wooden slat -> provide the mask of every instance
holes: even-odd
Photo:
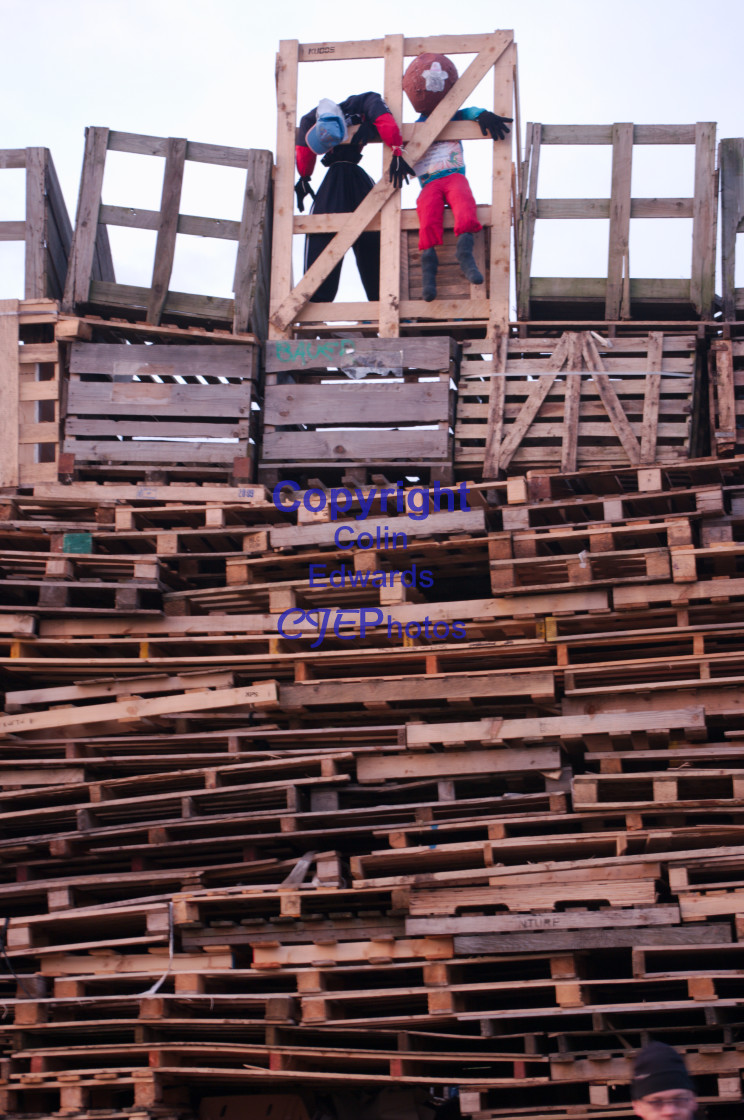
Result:
[[[270,152],[257,150],[250,153],[250,161],[246,173],[246,183],[239,234],[234,281],[234,297],[233,332],[238,333],[252,329],[261,337],[265,337],[267,327],[266,312],[262,313],[260,324],[253,321],[258,318],[256,306],[260,284],[268,287],[269,265],[269,234],[270,224],[269,207],[271,199],[273,159]],[[264,274],[260,252],[263,242],[265,242],[266,269]],[[264,297],[268,301],[268,290]]]
[[[509,316],[511,199],[511,164],[513,131],[508,137],[493,144],[492,161],[492,201],[489,276],[489,293],[490,305],[487,337],[495,340],[498,335],[509,332]],[[512,117],[514,100],[514,67],[516,63],[516,45],[512,43],[499,59],[494,69],[494,108],[498,115]]]
[[[736,245],[737,230],[744,211],[744,138],[723,139],[719,146],[719,172],[721,179],[721,260],[723,299],[723,313],[725,321],[734,321],[736,316],[735,277]]]
[[[129,377],[150,375],[171,376],[176,375],[187,376],[200,375],[253,379],[258,349],[250,345],[223,344],[199,345],[182,345],[176,344],[164,346],[139,344],[126,345],[101,343],[72,343],[69,369],[72,374],[90,374],[125,375]],[[36,356],[34,360],[50,360]]]
[[[265,391],[264,422],[269,425],[330,424],[338,425],[348,423],[367,427],[374,423],[386,423],[392,425],[407,423],[420,424],[448,421],[450,391],[447,382],[408,384],[399,382],[370,384],[362,382],[327,385],[285,385],[267,386]]]
[[[151,284],[147,308],[147,321],[158,325],[164,307],[170,280],[175,252],[179,210],[186,154],[186,140],[182,138],[168,138],[160,211],[160,216]]]
[[[565,473],[576,471],[580,407],[582,384],[582,376],[566,377],[565,403],[561,447],[561,471]],[[567,367],[569,371],[580,371],[582,367],[582,342],[580,333],[571,333],[569,337],[569,345]]]
[[[704,318],[712,318],[715,290],[715,252],[717,228],[717,176],[715,170],[715,133],[716,127],[714,123],[700,123],[695,126],[695,182],[692,248],[692,267],[690,289],[690,298],[700,316]]]
[[[532,387],[518,419],[509,427],[499,452],[499,466],[504,471],[512,459],[521,441],[535,418],[557,375],[567,359],[568,353],[568,334],[564,333],[546,365],[546,373],[539,378]]]
[[[236,456],[244,456],[247,451],[246,442],[226,443],[200,443],[192,440],[175,442],[142,441],[132,440],[125,441],[113,440],[88,441],[70,439],[64,441],[64,451],[72,454],[81,461],[126,463],[155,463],[172,465],[179,462],[224,465],[231,464]],[[47,480],[56,477],[56,469]]]
[[[590,334],[585,334],[583,347],[585,362],[594,374],[594,380],[616,433],[632,465],[637,465],[640,461],[640,445],[628,422],[627,417],[619,401],[615,389],[606,373],[602,372],[603,368],[596,344]]]
[[[499,470],[499,454],[504,435],[506,380],[505,375],[508,349],[508,336],[506,333],[497,337],[494,347],[494,369],[490,381],[490,391],[486,424],[483,476],[484,480],[497,478]]]
[[[629,292],[629,244],[633,139],[633,125],[629,123],[615,123],[612,129],[612,167],[608,269],[607,284],[605,296],[605,319],[612,320],[630,317]]]
[[[421,430],[406,428],[397,431],[388,431],[384,429],[304,432],[265,432],[263,443],[263,460],[287,463],[306,461],[326,464],[337,461],[380,462],[392,459],[402,462],[445,461],[449,459],[450,439],[447,431]]]
[[[736,397],[732,344],[730,340],[717,340],[712,345],[713,365],[712,369],[715,393],[715,419],[714,438],[717,451],[730,451],[735,445],[737,436]]]
[[[267,373],[316,370],[353,364],[355,360],[363,363],[367,356],[375,363],[389,361],[392,367],[401,366],[409,370],[448,371],[456,353],[455,342],[449,337],[421,335],[396,339],[372,338],[368,339],[350,338],[304,339],[268,341],[265,347],[265,368]]]
[[[538,219],[610,219],[611,199],[597,198],[582,198],[560,199],[538,198],[536,203]],[[631,198],[630,203],[630,218],[693,218],[693,198]]]
[[[199,417],[248,418],[250,414],[250,399],[244,387],[239,385],[190,385],[131,382],[91,382],[71,381],[69,385],[68,413],[77,415],[130,416],[141,414],[179,418],[190,415],[196,423]]]
[[[647,374],[641,435],[641,463],[651,463],[655,461],[659,421],[661,374],[663,347],[663,335],[659,332],[650,332],[648,338],[648,359],[650,372]]]
[[[295,128],[296,124],[299,45],[297,40],[281,40],[276,58],[277,117],[276,175],[274,189],[270,307],[271,313],[288,299],[292,287],[292,242],[294,199]],[[269,338],[280,338],[289,336],[286,327],[273,324],[270,315]]]
[[[19,481],[18,441],[19,426],[18,329],[18,313],[19,305],[17,300],[2,300],[0,304],[0,486],[15,487]]]
[[[86,130],[85,149],[74,234],[62,306],[65,311],[74,311],[76,304],[85,303],[88,299],[96,245],[105,159],[109,130],[101,127],[91,127]]]
[[[532,123],[527,126],[529,131],[527,145],[529,165],[529,173],[526,184],[527,193],[526,204],[522,214],[519,235],[519,248],[518,289],[517,295],[518,303],[518,319],[528,319],[530,306],[530,286],[535,227],[535,223],[538,212],[537,190],[542,129],[542,124]]]
[[[177,233],[228,240],[238,240],[240,232],[240,222],[230,220],[186,215],[178,215]],[[140,229],[159,230],[160,211],[146,210],[142,209],[134,210],[130,207],[102,205],[100,211],[100,221],[105,224]]]
[[[25,187],[26,199],[25,230],[25,283],[24,287],[26,299],[40,299],[48,296],[46,270],[47,217],[46,194],[46,169],[49,153],[45,148],[28,148],[26,158],[26,178]]]
[[[188,316],[212,321],[217,320],[232,322],[233,312],[233,299],[175,292],[171,290],[167,293],[164,309],[165,313]],[[120,309],[126,308],[142,312],[146,309],[150,292],[150,288],[104,281],[93,280],[90,285],[89,302],[94,305]],[[106,227],[99,227],[104,233]]]

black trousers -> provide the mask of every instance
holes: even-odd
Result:
[[[316,198],[311,210],[314,214],[335,214],[353,212],[373,187],[375,183],[359,165],[348,162],[339,162],[331,164],[316,193]],[[357,265],[368,300],[379,300],[379,280],[380,234],[375,232],[363,232],[353,246]],[[310,299],[314,302],[332,302],[336,296],[343,262],[339,262]],[[306,237],[305,254],[305,270],[306,272],[333,238],[334,234],[311,234]]]

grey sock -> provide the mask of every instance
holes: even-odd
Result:
[[[475,261],[473,254],[474,241],[472,232],[466,232],[457,237],[456,256],[462,272],[471,284],[483,284],[484,278]]]

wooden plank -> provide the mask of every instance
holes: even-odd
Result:
[[[408,748],[417,750],[434,744],[448,746],[464,742],[499,742],[512,739],[551,738],[570,738],[614,733],[620,735],[636,731],[668,728],[701,729],[705,727],[705,712],[699,705],[662,712],[651,710],[644,712],[531,717],[524,719],[492,719],[436,724],[411,723],[406,725],[406,744]]]
[[[194,712],[242,706],[274,706],[277,701],[277,684],[271,680],[248,686],[229,689],[215,689],[207,692],[185,693],[150,699],[135,698],[128,700],[4,716],[0,716],[0,737],[11,736],[25,731],[93,724],[121,720],[140,720],[157,715]]]
[[[634,907],[622,910],[612,909],[588,910],[579,908],[575,912],[532,914],[506,914],[423,917],[412,916],[406,918],[406,934],[440,934],[444,936],[460,936],[484,933],[509,933],[572,930],[614,929],[648,927],[652,928],[678,926],[680,922],[679,905],[656,905],[649,907]],[[639,942],[646,937],[646,929],[636,933]]]
[[[556,377],[567,359],[568,353],[568,335],[565,331],[546,365],[546,371],[533,385],[518,418],[508,429],[500,449],[498,461],[500,469],[505,470],[512,459],[521,441],[534,420]]]
[[[191,688],[218,688],[232,687],[234,674],[230,672],[207,671],[203,673],[187,673],[179,675],[156,674],[139,677],[129,677],[125,680],[115,679],[52,687],[17,690],[6,694],[6,712],[14,712],[18,707],[36,704],[73,703],[80,700],[88,700],[97,696],[106,696],[157,691],[181,691]]]
[[[207,296],[169,291],[166,296],[164,312],[169,314],[189,316],[210,321],[220,320],[226,323],[232,322],[234,300],[227,298]],[[109,281],[93,279],[90,285],[88,302],[92,305],[120,309],[124,308],[142,312],[146,309],[151,288],[116,283]],[[105,227],[98,227],[105,234]]]
[[[405,370],[448,371],[456,356],[456,344],[452,338],[445,336],[418,336],[390,339],[373,338],[367,339],[349,338],[301,339],[267,342],[265,346],[265,368],[267,373],[321,370],[349,365],[370,365],[376,368],[388,361],[393,368],[401,365]]]
[[[723,139],[719,145],[719,168],[721,192],[721,258],[723,309],[723,316],[726,321],[736,321],[735,279],[736,237],[739,224],[744,213],[744,139],[740,138]]]
[[[536,218],[549,220],[566,219],[610,219],[611,199],[599,198],[585,198],[557,199],[538,198]],[[693,218],[693,198],[678,197],[676,198],[630,198],[630,218]]]
[[[150,292],[147,307],[147,321],[157,325],[160,321],[169,285],[175,252],[178,220],[186,154],[186,140],[182,138],[168,138],[160,208],[160,213]]]
[[[234,302],[233,331],[237,333],[253,329],[259,337],[266,337],[268,308],[259,312],[259,295],[265,303],[269,293],[262,290],[269,282],[271,245],[269,208],[271,203],[273,159],[270,151],[251,151],[249,165],[246,171],[246,183],[238,241],[235,272],[233,285],[235,296]]]
[[[116,382],[85,382],[73,380],[69,385],[68,414],[111,416],[133,416],[147,411],[152,416],[179,417],[190,415],[196,420],[201,417],[250,418],[250,400],[243,385],[193,385],[146,383],[132,381]]]
[[[336,461],[385,462],[396,460],[401,462],[446,461],[450,459],[450,437],[448,431],[418,430],[411,428],[402,428],[396,432],[383,429],[304,432],[265,432],[263,442],[263,460],[267,463],[274,461],[284,463],[313,462],[329,464]]]
[[[538,208],[540,204],[537,200],[539,164],[542,129],[541,124],[529,123],[528,127],[527,149],[529,165],[529,172],[526,183],[527,197],[520,217],[519,236],[519,261],[517,283],[518,319],[529,319],[532,257],[534,244],[535,222],[539,212]]]
[[[109,130],[101,127],[86,128],[85,147],[75,227],[66,282],[62,303],[63,310],[74,311],[76,305],[87,302],[90,288],[98,228],[103,178]]]
[[[713,358],[712,371],[715,397],[714,436],[716,450],[720,452],[731,451],[735,446],[737,437],[736,396],[733,355],[731,340],[717,340],[712,343],[711,350]]]
[[[247,448],[244,442],[226,443],[202,443],[186,440],[179,442],[160,442],[153,440],[130,440],[126,441],[110,440],[93,441],[66,439],[63,445],[64,451],[75,455],[77,460],[95,462],[136,463],[146,464],[151,463],[167,464],[182,463],[199,463],[231,466],[236,455],[245,455]]]
[[[514,133],[510,132],[508,137],[492,144],[492,203],[489,272],[489,292],[490,306],[487,337],[494,339],[499,335],[509,333],[510,251],[512,168],[512,141]],[[499,116],[514,117],[514,68],[516,64],[516,47],[513,41],[496,63],[494,70],[494,110]]]
[[[67,436],[87,436],[101,439],[105,437],[172,439],[204,440],[211,439],[247,439],[249,435],[248,420],[235,420],[226,424],[208,424],[202,421],[190,422],[133,420],[127,421],[106,420],[99,418],[77,418],[73,416],[67,418],[65,430]],[[54,441],[58,434],[57,425],[36,425],[21,428],[21,442],[39,442]],[[29,432],[36,432],[36,440],[30,438]],[[42,434],[49,438],[45,441],[40,438]],[[175,458],[177,454],[177,448],[173,447]]]
[[[631,314],[629,302],[629,245],[633,140],[633,125],[629,123],[615,123],[612,128],[612,165],[608,267],[605,301],[605,318],[609,320],[628,319]]]
[[[641,430],[641,464],[650,464],[655,462],[659,420],[659,414],[663,344],[663,336],[661,332],[650,332],[648,338],[648,358],[649,372],[646,377],[646,384],[644,396],[643,418]]]
[[[561,754],[558,748],[542,747],[538,748],[487,750],[453,751],[442,754],[360,755],[357,759],[357,776],[360,783],[368,782],[433,777],[557,770],[561,764]]]
[[[339,231],[292,291],[271,314],[271,321],[279,331],[285,331],[321,283],[354,243],[374,215],[378,212],[394,191],[393,185],[381,178],[349,218],[343,229]],[[422,125],[415,138],[407,148],[407,162],[414,164],[437,137],[439,132],[511,44],[512,38],[511,32],[495,32],[490,44],[480,52]],[[280,164],[279,150],[276,161]]]
[[[47,290],[46,261],[45,247],[47,242],[46,168],[49,155],[47,148],[27,148],[26,158],[25,207],[25,299],[45,298],[51,293]]]
[[[354,533],[362,531],[375,535],[378,531],[383,534],[386,526],[391,534],[402,531],[408,536],[433,536],[440,533],[449,535],[453,533],[477,533],[486,531],[485,513],[483,509],[455,509],[452,513],[446,510],[430,513],[426,519],[419,520],[398,516],[367,518],[363,520],[340,521],[328,523],[312,523],[303,525],[272,527],[270,531],[271,549],[315,545],[331,545],[334,541],[335,535],[340,527],[353,529]]]
[[[316,385],[284,385],[266,386],[264,406],[264,423],[269,425],[328,424],[360,424],[367,427],[375,423],[389,424],[447,422],[449,414],[450,389],[446,382],[413,384],[398,381],[387,382],[352,382]]]
[[[276,173],[274,187],[269,338],[288,337],[287,325],[279,327],[272,322],[275,310],[284,304],[290,295],[292,286],[292,245],[294,201],[295,137],[297,106],[299,44],[297,40],[281,40],[276,58],[277,119]]]
[[[561,470],[564,473],[576,471],[579,428],[580,402],[582,385],[582,376],[566,377],[565,399],[561,446]],[[570,372],[579,372],[582,367],[582,339],[579,333],[575,332],[569,335],[569,344],[567,368]]]
[[[499,454],[504,437],[506,379],[505,375],[508,349],[508,334],[498,335],[493,345],[494,351],[494,375],[490,382],[490,390],[486,422],[485,445],[483,459],[483,480],[496,479],[499,473]]]
[[[401,285],[401,190],[396,190],[384,205],[381,212],[380,276],[379,308],[378,313],[379,333],[381,337],[397,337],[399,333],[399,316]],[[386,35],[384,42],[384,76],[383,99],[397,122],[403,121],[403,93],[402,84],[404,64],[404,40],[402,35]],[[387,178],[392,154],[385,148],[382,173],[383,181]]]
[[[690,289],[690,298],[700,316],[707,319],[713,316],[715,289],[715,251],[717,231],[717,201],[718,185],[715,167],[715,123],[698,123],[695,127],[695,183],[693,217],[692,258],[692,267]]]
[[[612,144],[612,125],[544,125],[543,143],[576,145],[577,144],[608,145]],[[633,140],[634,144],[695,144],[695,124],[685,125],[670,124],[672,125],[635,125]]]
[[[529,696],[553,698],[555,685],[552,671],[539,670],[530,672],[486,672],[413,675],[406,677],[383,677],[336,681],[311,681],[280,686],[280,705],[286,708],[344,703],[365,704],[376,701],[417,703],[421,701],[469,699],[482,696]]]
[[[240,235],[240,222],[230,220],[186,215],[178,215],[177,233],[237,241]],[[130,207],[102,205],[100,209],[101,224],[158,231],[161,211],[140,209],[134,210]]]
[[[558,930],[546,923],[541,932],[534,932],[529,929],[520,933],[499,933],[463,934],[455,937],[454,950],[456,955],[469,956],[498,953],[549,951],[584,950],[611,948],[629,948],[672,945],[677,946],[723,944],[731,940],[730,927],[725,923],[703,924],[683,927],[675,926],[634,926],[617,928],[612,915],[607,926],[596,928],[579,928],[571,930]],[[444,919],[445,924],[456,923],[462,919]],[[587,912],[585,917],[594,917],[595,912]],[[412,924],[427,919],[413,919]]]
[[[69,371],[74,374],[97,374],[137,376],[192,376],[196,375],[233,378],[251,378],[255,377],[258,347],[242,344],[177,345],[115,344],[76,342],[71,346]],[[215,385],[209,388],[217,392],[220,387]]]
[[[640,464],[640,445],[628,421],[614,387],[606,373],[602,372],[603,366],[594,339],[587,332],[584,336],[583,349],[586,366],[593,371],[593,379],[604,404],[613,427],[632,465]]]
[[[15,487],[19,485],[19,430],[20,416],[18,363],[19,335],[18,318],[19,302],[15,300],[1,300],[0,305],[0,486]]]

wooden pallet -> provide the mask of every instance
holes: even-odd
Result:
[[[633,339],[605,339],[593,332],[565,331],[559,339],[502,339],[497,348],[476,340],[464,343],[455,435],[455,466],[459,475],[495,478],[502,472],[554,469],[570,472],[580,468],[670,463],[689,458],[696,448],[696,434],[690,427],[698,391],[695,374],[695,336],[656,332]]]

